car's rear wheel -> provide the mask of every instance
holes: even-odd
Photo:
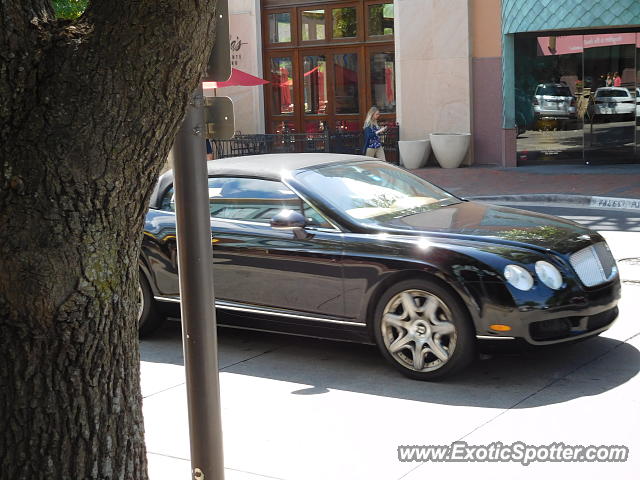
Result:
[[[139,281],[138,294],[139,298],[138,305],[138,329],[140,338],[150,335],[161,327],[165,320],[165,316],[159,311],[157,304],[154,299],[148,282],[143,272],[139,271]]]
[[[408,377],[420,380],[437,380],[454,373],[467,366],[475,356],[475,340],[474,329],[466,309],[453,293],[434,281],[421,279],[414,279],[400,282],[385,292],[379,302],[376,312],[374,327],[375,340],[382,353],[392,365]]]

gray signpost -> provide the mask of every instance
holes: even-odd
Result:
[[[201,85],[191,100],[173,149],[174,161],[174,179],[181,309],[190,434],[192,477],[197,480],[224,480],[224,470],[216,324],[215,314],[212,261],[213,257],[205,141],[204,134],[215,135],[217,130],[223,131],[233,131],[233,113],[216,111],[216,106],[209,106],[206,120],[203,94]],[[228,38],[228,11],[227,0],[217,0],[217,40],[205,76],[206,80],[225,81],[231,74]]]

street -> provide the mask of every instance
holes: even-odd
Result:
[[[219,354],[226,479],[422,479],[436,476],[486,478],[557,478],[570,475],[586,479],[608,476],[624,479],[637,478],[640,422],[640,329],[637,312],[640,308],[640,276],[636,257],[640,232],[640,214],[528,206],[524,208],[571,217],[604,233],[619,264],[624,282],[619,318],[611,329],[593,340],[536,351],[516,351],[485,355],[462,374],[440,383],[424,383],[406,379],[389,367],[374,346],[219,328]],[[190,478],[188,423],[180,325],[171,321],[154,337],[141,343],[141,372],[150,479]],[[519,441],[532,446],[562,442],[566,445],[623,445],[631,449],[628,461],[621,463],[563,463],[535,462],[526,467],[516,462],[411,463],[398,461],[398,445],[446,445],[462,440],[471,445],[510,444]]]

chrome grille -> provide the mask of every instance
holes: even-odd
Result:
[[[617,272],[617,268],[615,260],[605,242],[601,242],[590,246],[579,251],[571,255],[569,261],[583,284],[588,287],[595,286],[610,280]]]

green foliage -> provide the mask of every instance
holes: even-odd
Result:
[[[345,7],[343,8],[337,8],[332,10],[333,18],[333,38],[342,38],[357,37],[357,24],[356,9],[351,7]]]
[[[70,19],[74,19],[80,16],[85,10],[88,4],[89,0],[53,0],[53,6],[57,17],[60,18]]]

